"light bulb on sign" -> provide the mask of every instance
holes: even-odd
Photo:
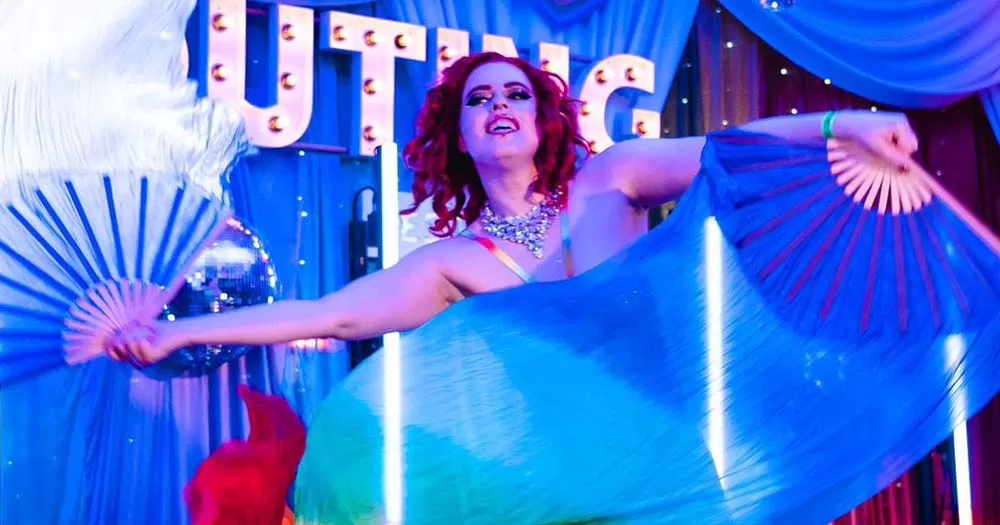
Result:
[[[231,21],[225,14],[221,13],[216,13],[212,18],[212,27],[217,31],[224,31],[230,27]]]
[[[570,51],[569,46],[545,43],[536,43],[531,52],[531,60],[540,65],[540,68],[547,73],[557,76],[569,86],[569,78]]]
[[[274,132],[280,132],[288,127],[288,118],[281,116],[274,116],[269,119],[269,129]]]
[[[229,71],[224,65],[220,64],[215,64],[212,68],[212,77],[217,81],[222,81],[226,80],[229,76]]]
[[[382,83],[379,80],[370,78],[365,80],[363,87],[365,94],[372,95],[380,91]]]

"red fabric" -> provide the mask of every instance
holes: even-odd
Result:
[[[990,405],[969,422],[968,427],[971,479],[971,490],[973,513],[973,522],[977,525],[991,525],[1000,524],[1000,450],[996,445],[1000,440],[1000,398],[996,398]]]
[[[261,394],[241,385],[239,392],[248,409],[250,424],[250,434],[247,441],[234,441],[225,444],[203,462],[184,494],[194,525],[281,525],[286,516],[286,500],[305,449],[306,430],[299,418],[283,398]]]
[[[910,471],[885,490],[839,519],[835,521],[833,525],[912,525],[918,523],[914,497],[918,491],[917,487],[918,481],[914,471]]]
[[[935,515],[932,520],[920,516],[918,505],[922,493],[919,488],[921,480],[916,469],[908,472],[886,489],[840,518],[834,521],[832,525],[912,525],[923,522],[938,525],[957,525],[957,516],[952,512],[955,504],[952,486],[952,477],[939,452],[932,452],[929,462],[934,493],[922,495],[934,499]]]

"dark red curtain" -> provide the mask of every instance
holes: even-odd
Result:
[[[973,97],[943,109],[905,112],[920,139],[919,161],[971,211],[979,216],[996,231],[1000,225],[1000,147],[978,99]],[[836,522],[835,525],[913,525],[922,523],[944,525],[957,523],[951,444],[947,443],[887,489]],[[872,111],[901,111],[896,108],[870,101],[839,89],[835,79],[816,78],[761,42],[759,42],[761,117],[842,109],[864,109]],[[1000,444],[1000,399],[995,401],[971,422],[969,427],[975,525],[1000,525],[1000,452],[994,444]]]

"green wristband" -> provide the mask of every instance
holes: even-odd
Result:
[[[828,111],[825,115],[821,125],[822,134],[824,138],[829,139],[834,138],[833,125],[838,112],[834,111]]]

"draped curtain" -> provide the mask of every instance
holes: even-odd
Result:
[[[804,1],[778,15],[764,9],[754,0],[720,0],[721,4],[763,40],[806,70],[821,78],[831,78],[839,86],[879,103],[922,109],[942,107],[972,95],[981,96],[994,124],[994,131],[1000,136],[998,105],[1000,93],[1000,0],[887,0],[876,2],[859,2],[848,0]]]

